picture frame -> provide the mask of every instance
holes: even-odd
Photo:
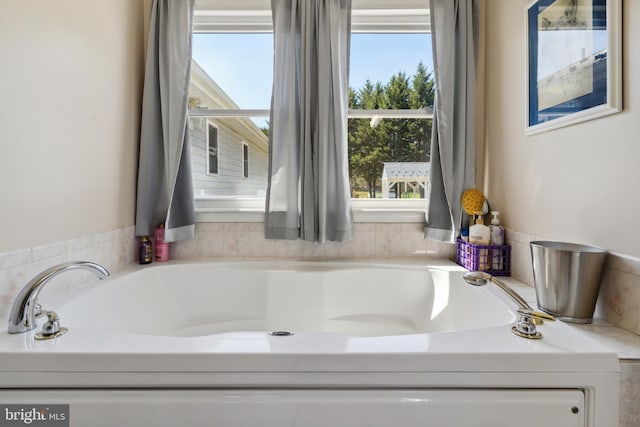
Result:
[[[526,10],[527,72],[527,113],[525,134],[530,135],[572,125],[619,112],[622,108],[621,43],[621,0],[536,0],[529,3]]]

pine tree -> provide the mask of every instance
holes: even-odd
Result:
[[[421,162],[429,160],[431,132],[431,119],[384,119],[372,127],[372,121],[367,119],[350,119],[349,124],[349,157],[350,173],[353,189],[367,189],[370,197],[375,197],[375,189],[379,184],[385,162]],[[349,88],[349,107],[353,109],[411,109],[432,108],[434,96],[434,84],[432,75],[421,62],[414,76],[409,77],[401,71],[391,77],[385,85],[379,82],[374,84],[368,79],[360,89]]]

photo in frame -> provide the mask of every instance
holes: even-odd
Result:
[[[536,0],[529,4],[526,11],[528,87],[527,134],[533,134],[589,120],[621,111],[621,57],[620,53],[621,25],[621,0]]]

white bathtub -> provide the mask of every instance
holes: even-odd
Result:
[[[527,340],[511,334],[515,306],[493,286],[475,287],[463,282],[460,268],[448,262],[420,265],[413,263],[261,262],[178,263],[154,264],[110,279],[66,302],[44,307],[57,310],[68,334],[50,341],[33,341],[34,332],[0,336],[0,404],[71,404],[71,425],[241,425],[339,425],[409,425],[475,426],[512,425],[514,415],[519,426],[540,425],[610,427],[617,425],[618,363],[615,354],[560,322],[541,324],[542,340]],[[273,331],[292,333],[287,336],[272,336]]]

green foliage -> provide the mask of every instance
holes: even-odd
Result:
[[[430,161],[431,119],[383,119],[373,128],[369,119],[350,119],[349,124],[349,163],[353,192],[368,191],[370,197],[375,197],[376,188],[379,184],[385,162],[417,162]],[[414,75],[409,77],[401,70],[385,84],[378,82],[374,84],[368,79],[360,89],[349,88],[349,107],[353,109],[418,109],[433,106],[434,94],[434,83],[432,74],[420,62]]]

